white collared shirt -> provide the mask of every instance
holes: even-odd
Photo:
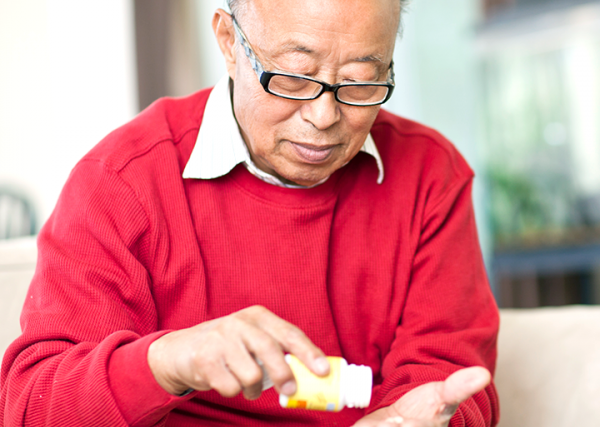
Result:
[[[238,163],[243,163],[251,173],[264,181],[277,186],[292,188],[307,188],[302,186],[287,184],[283,182],[278,178],[259,169],[252,161],[248,150],[239,130],[233,111],[229,89],[229,76],[225,75],[213,89],[208,98],[196,143],[183,173],[183,178],[206,179],[212,179],[227,175]],[[379,172],[377,181],[379,184],[383,181],[384,175],[383,163],[370,132],[360,150],[375,157]],[[316,184],[320,184],[328,178]]]

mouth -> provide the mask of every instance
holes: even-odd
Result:
[[[294,149],[296,153],[304,162],[312,164],[320,164],[326,162],[330,158],[333,151],[336,146],[334,145],[319,146],[315,145],[299,143],[289,141],[291,145]]]

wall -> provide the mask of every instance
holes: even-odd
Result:
[[[131,1],[125,0],[82,1],[78,0],[0,0],[0,183],[15,186],[32,197],[38,209],[41,222],[47,218],[71,169],[80,158],[108,132],[131,118],[137,112],[132,9]]]
[[[214,11],[218,8],[222,8],[228,11],[225,0],[196,0],[198,27],[199,31],[201,64],[201,82],[204,87],[213,86],[226,72],[225,63],[215,38],[211,24]]]

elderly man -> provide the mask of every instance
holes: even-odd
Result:
[[[218,9],[212,25],[227,65],[228,75],[213,88],[182,99],[162,99],[99,144],[74,168],[53,214],[39,236],[39,262],[22,315],[23,334],[8,350],[3,361],[0,415],[4,425],[119,426],[321,425],[326,426],[491,426],[498,421],[498,403],[488,370],[494,369],[498,314],[486,280],[478,245],[470,199],[472,173],[455,148],[435,131],[380,110],[394,88],[393,54],[402,5],[399,0],[231,0],[232,15]],[[277,393],[292,395],[298,387],[283,354],[292,353],[317,375],[327,375],[329,367],[324,355],[344,356],[349,362],[371,366],[374,376],[373,398],[367,410],[345,409],[337,413],[280,408]],[[263,371],[258,359],[276,386],[261,393]]]

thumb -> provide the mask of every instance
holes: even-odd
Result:
[[[485,368],[476,366],[459,370],[448,377],[443,384],[442,399],[445,406],[444,412],[450,412],[453,414],[459,404],[473,395],[482,390],[491,383],[491,373]]]

